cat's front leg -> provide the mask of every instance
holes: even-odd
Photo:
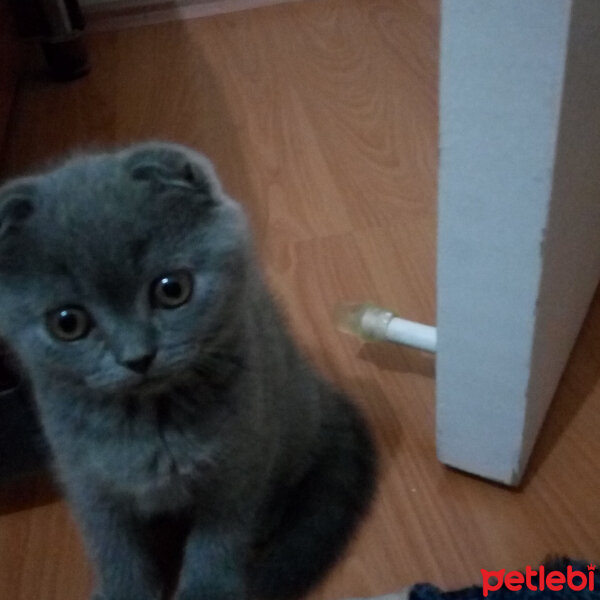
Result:
[[[186,543],[184,558],[176,600],[245,600],[245,555],[246,547],[240,534],[212,528],[198,526],[193,528]]]
[[[161,572],[151,550],[151,541],[144,522],[138,518],[129,506],[111,498],[102,496],[91,489],[71,489],[71,501],[79,521],[88,553],[94,565],[96,574],[96,585],[91,600],[162,600],[164,584]]]

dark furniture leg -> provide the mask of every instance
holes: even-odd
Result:
[[[41,45],[49,69],[55,79],[64,81],[76,79],[86,74],[89,70],[89,59],[83,36],[85,24],[78,0],[33,0],[26,2],[19,0],[10,0],[9,4],[12,10],[19,33],[22,37],[39,41]]]

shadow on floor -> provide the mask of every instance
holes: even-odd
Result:
[[[532,454],[529,465],[519,488],[524,488],[535,476],[552,452],[556,444],[561,438],[581,409],[600,379],[600,347],[598,343],[600,339],[600,287],[595,295],[573,350],[567,367],[560,382],[537,441]]]
[[[393,371],[403,373],[412,373],[420,375],[424,377],[434,379],[435,377],[435,355],[414,349],[387,342],[380,342],[378,343],[365,343],[360,350],[358,354],[359,358],[373,364],[384,371]]]

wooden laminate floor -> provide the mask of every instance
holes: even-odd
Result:
[[[190,144],[211,156],[228,192],[244,204],[251,215],[262,260],[298,338],[315,363],[350,392],[364,408],[378,440],[381,454],[381,484],[375,504],[345,559],[309,598],[321,600],[388,592],[420,579],[451,588],[478,582],[481,568],[517,568],[537,564],[549,553],[573,555],[596,561],[600,560],[600,384],[600,297],[593,305],[521,489],[512,491],[445,468],[436,461],[434,437],[434,360],[429,356],[398,347],[365,344],[335,331],[331,316],[337,302],[371,300],[398,310],[405,317],[433,323],[435,307],[435,259],[437,127],[437,68],[438,4],[432,0],[312,0],[217,17],[89,36],[94,71],[86,78],[71,84],[54,84],[31,72],[21,86],[4,155],[3,174],[20,172],[75,148],[119,144],[141,139],[164,138]],[[92,575],[67,507],[40,482],[19,490],[2,492],[0,506],[0,598],[8,600],[84,600]]]

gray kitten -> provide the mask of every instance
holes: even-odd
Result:
[[[174,592],[177,600],[292,599],[306,592],[338,558],[370,500],[374,489],[375,463],[372,441],[355,407],[313,371],[291,341],[258,270],[245,217],[239,205],[224,194],[208,160],[181,145],[147,143],[117,152],[76,157],[48,174],[17,179],[0,188],[0,331],[31,378],[40,417],[62,481],[97,571],[96,600],[159,600]]]

